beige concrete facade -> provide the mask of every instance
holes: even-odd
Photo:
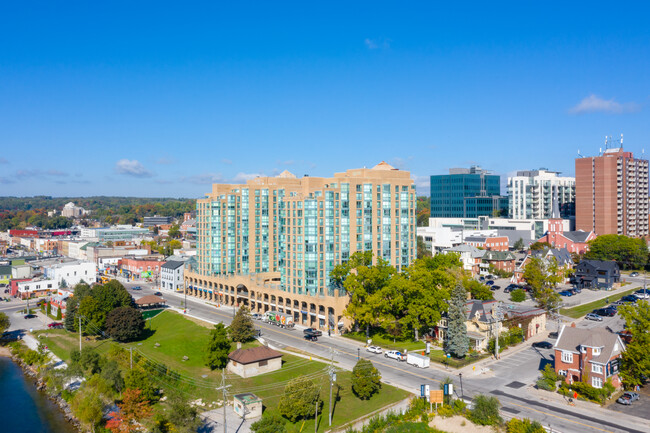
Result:
[[[229,305],[248,305],[253,312],[264,312],[276,306],[279,311],[293,313],[295,322],[335,331],[343,322],[343,312],[348,298],[329,278],[330,271],[358,251],[372,251],[374,260],[381,257],[400,270],[416,259],[415,186],[409,172],[398,170],[383,162],[372,168],[352,169],[329,178],[308,177],[298,178],[286,171],[275,177],[260,177],[239,185],[214,184],[211,193],[204,199],[197,200],[197,262],[188,264],[185,280],[189,294],[215,298]]]

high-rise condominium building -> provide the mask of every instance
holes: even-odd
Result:
[[[526,171],[518,171],[515,176],[508,178],[509,213],[511,219],[546,219],[551,218],[553,210],[553,190],[556,190],[561,218],[568,218],[575,215],[575,178],[558,176],[559,172],[554,172],[543,169]]]
[[[416,259],[415,186],[409,172],[398,170],[383,162],[370,169],[352,169],[329,178],[309,177],[298,178],[286,171],[275,177],[260,177],[243,184],[214,184],[210,195],[197,201],[197,257],[189,263],[184,276],[188,293],[228,305],[245,305],[254,312],[276,311],[291,315],[295,322],[320,328],[336,330],[344,321],[343,312],[348,300],[347,294],[330,277],[330,271],[358,251],[372,251],[374,258],[380,257],[400,270]]]
[[[476,218],[480,216],[505,216],[508,211],[507,197],[500,196],[500,176],[492,174],[475,165],[468,169],[462,168],[451,168],[448,175],[432,175],[430,179],[431,218]]]
[[[606,149],[600,156],[579,158],[575,160],[576,187],[576,226],[577,230],[594,231],[597,235],[610,234],[620,234],[630,236],[643,236],[648,234],[648,160],[634,158],[632,152],[625,152],[622,147]]]

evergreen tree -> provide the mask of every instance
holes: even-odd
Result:
[[[362,400],[367,400],[381,388],[381,376],[377,369],[373,365],[371,361],[364,359],[360,359],[353,369],[351,379],[353,392]]]
[[[465,356],[469,349],[469,339],[467,334],[465,306],[467,299],[467,292],[460,283],[452,291],[448,312],[448,328],[446,346],[446,350],[456,357],[461,358]]]
[[[218,323],[210,333],[210,338],[206,350],[206,366],[213,370],[218,368],[220,369],[226,367],[228,360],[228,355],[230,351],[230,341],[227,334],[227,330],[223,324],[224,323]]]
[[[292,422],[302,419],[306,419],[314,416],[316,409],[316,404],[321,405],[319,390],[314,382],[305,377],[299,377],[290,381],[285,388],[284,393],[279,402],[278,409],[281,414]]]
[[[238,310],[229,327],[228,328],[228,334],[231,340],[235,342],[246,342],[252,340],[257,333],[248,309],[249,308],[243,307]]]

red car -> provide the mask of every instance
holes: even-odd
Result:
[[[63,323],[57,322],[51,322],[53,323],[49,323],[48,326],[49,329],[62,329],[63,327]]]

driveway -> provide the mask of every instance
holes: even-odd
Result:
[[[640,399],[628,406],[620,404],[615,401],[607,405],[607,409],[613,411],[648,419],[647,418],[650,413],[650,386],[647,385],[640,390]]]

